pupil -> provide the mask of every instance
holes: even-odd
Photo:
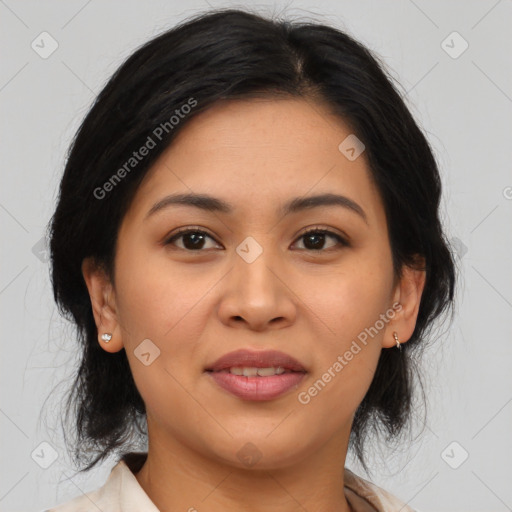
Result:
[[[188,249],[192,248],[192,249],[196,248],[197,249],[204,240],[204,236],[201,234],[196,233],[192,233],[190,234],[186,234],[183,239],[184,243],[184,246]],[[194,240],[191,244],[187,244],[186,240],[192,240],[190,239]]]
[[[325,235],[316,233],[318,234],[313,234],[307,235],[306,240],[316,240],[316,244],[315,241],[310,248],[314,249],[317,248],[321,248]],[[308,243],[305,243],[306,247],[307,247]]]

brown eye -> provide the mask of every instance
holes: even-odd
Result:
[[[165,241],[165,245],[176,245],[175,242],[180,239],[182,239],[182,247],[176,246],[181,249],[192,251],[200,251],[205,248],[205,243],[207,239],[214,240],[209,234],[204,231],[196,229],[192,229],[188,228],[180,231],[169,238]]]
[[[344,238],[337,234],[328,230],[315,228],[307,231],[298,238],[303,240],[304,250],[320,252],[338,247],[350,246]],[[173,235],[164,242],[164,245],[173,245],[180,249],[193,252],[200,252],[204,249],[209,249],[205,247],[208,239],[216,242],[213,237],[203,230],[191,228],[184,228]],[[334,241],[330,246],[326,247],[325,246],[329,239]],[[181,244],[175,243],[181,239]]]
[[[337,246],[347,246],[349,245],[346,240],[337,234],[327,230],[315,228],[302,234],[298,239],[304,239],[304,250],[321,251],[326,249],[325,247],[326,240],[331,239],[335,240],[334,245],[326,248],[330,249]]]

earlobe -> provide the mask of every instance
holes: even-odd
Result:
[[[395,303],[400,303],[401,307],[400,311],[389,325],[383,340],[383,346],[387,348],[398,346],[397,338],[400,344],[407,342],[411,337],[415,329],[420,305],[426,279],[426,272],[424,264],[424,260],[420,258],[416,267],[404,266],[400,280],[396,287],[393,299]]]
[[[101,347],[106,351],[112,353],[118,352],[123,349],[123,345],[122,340],[119,333],[116,334],[108,332],[102,332],[98,331],[98,340]]]
[[[117,318],[115,306],[115,297],[110,280],[103,269],[91,258],[85,258],[82,263],[82,274],[88,290],[94,318],[96,324],[98,335],[98,342],[102,348],[108,352],[117,352],[123,348],[122,340]]]

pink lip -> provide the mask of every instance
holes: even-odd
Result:
[[[212,377],[215,383],[225,390],[236,396],[245,400],[260,401],[270,400],[282,395],[292,388],[297,386],[307,373],[303,366],[294,358],[282,352],[272,350],[256,352],[243,349],[226,354],[206,369],[207,374]],[[228,369],[232,367],[253,367],[257,368],[282,367],[287,372],[277,375],[263,377],[259,376],[242,376],[231,374]]]
[[[205,370],[214,372],[235,367],[254,367],[259,368],[278,367],[280,366],[286,370],[301,372],[306,372],[305,368],[294,358],[282,352],[273,350],[261,351],[251,351],[244,349],[240,349],[226,354],[220,358]]]
[[[264,377],[256,376],[245,377],[232,374],[227,371],[221,371],[217,372],[207,372],[220,387],[236,396],[245,400],[260,401],[271,400],[283,394],[293,387],[296,388],[305,375],[303,372],[295,372],[285,373],[278,375]]]

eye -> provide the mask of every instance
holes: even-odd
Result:
[[[317,228],[313,228],[308,230],[299,237],[299,239],[304,239],[305,250],[309,250],[318,252],[326,249],[324,246],[326,239],[330,238],[335,241],[334,247],[339,246],[349,246],[349,244],[344,238],[337,234],[328,230],[324,229]],[[327,248],[334,248],[332,246]]]
[[[205,241],[208,239],[215,241],[213,237],[203,230],[196,228],[183,228],[169,238],[165,240],[164,245],[175,245],[180,249],[198,252],[205,248]],[[337,234],[328,230],[319,228],[312,228],[303,233],[298,239],[305,239],[304,250],[319,252],[327,248],[324,247],[326,239],[330,239],[336,242],[327,249],[339,246],[349,246],[349,244],[344,238]],[[175,244],[180,238],[182,242],[182,246]]]
[[[169,238],[165,240],[164,245],[175,245],[175,241],[182,238],[183,245],[182,247],[178,246],[178,248],[190,251],[195,251],[197,252],[204,248],[205,242],[207,238],[214,240],[208,233],[202,230],[193,228],[185,228],[180,230]]]

